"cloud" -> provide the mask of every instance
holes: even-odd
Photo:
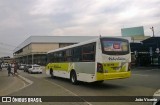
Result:
[[[20,0],[22,1],[16,0],[1,0],[0,3],[0,42],[7,43],[16,46],[22,42],[31,35],[100,35],[98,34],[113,36],[120,36],[121,34],[120,30],[123,28],[139,26],[144,26],[146,36],[147,35],[153,35],[150,29],[151,25],[155,27],[155,33],[160,36],[158,32],[160,31],[160,11],[159,13],[160,1],[158,0],[127,0]]]

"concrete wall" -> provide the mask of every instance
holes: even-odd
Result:
[[[51,50],[59,48],[59,44],[57,43],[32,43],[31,46],[31,52],[47,52]]]
[[[131,37],[132,42],[131,40],[131,42],[139,43],[144,40],[150,38],[150,36],[135,36]]]
[[[14,55],[14,58],[21,57],[22,56],[31,55],[31,53],[35,53],[39,54],[44,53],[42,54],[46,53],[51,50],[59,48],[59,43],[32,43],[28,45],[23,48],[22,52]]]
[[[23,50],[22,54],[25,54],[23,55],[30,53],[31,53],[32,47],[31,49],[31,44],[29,44],[29,45],[23,48]]]

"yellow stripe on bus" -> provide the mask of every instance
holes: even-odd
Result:
[[[112,73],[99,73],[95,74],[97,75],[97,81],[102,80],[116,79],[129,78],[131,76],[131,72],[129,70],[128,72],[124,72]]]

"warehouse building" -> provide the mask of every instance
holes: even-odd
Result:
[[[27,64],[35,64],[46,65],[47,61],[47,52],[51,50],[63,47],[74,44],[85,41],[96,38],[100,37],[98,36],[31,36],[28,38],[18,46],[14,49],[14,54],[13,52],[14,58],[15,60],[20,63]],[[132,54],[132,62],[137,62],[136,59],[136,54],[135,52],[139,53],[141,52],[137,49],[143,49],[140,46],[143,40],[148,39],[148,38],[149,37],[141,35],[143,36],[135,36],[133,40],[132,36],[130,37],[122,36],[125,37],[130,41]]]
[[[36,64],[45,65],[47,62],[47,57],[46,55],[48,51],[59,48],[74,44],[84,41],[85,41],[99,37],[100,36],[31,36],[28,38],[22,43],[14,49],[14,51],[13,55],[17,62],[25,64]]]

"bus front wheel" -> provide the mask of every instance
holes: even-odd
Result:
[[[77,79],[76,72],[74,71],[72,71],[70,77],[70,79],[71,83],[75,85],[76,83],[77,85]]]

